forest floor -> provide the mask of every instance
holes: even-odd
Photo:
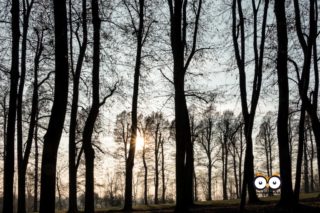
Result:
[[[300,205],[290,210],[277,207],[276,205],[279,200],[280,196],[265,197],[261,198],[261,203],[253,205],[246,205],[245,212],[252,213],[301,213],[311,213],[315,212],[320,213],[320,203],[319,192],[317,193],[310,193],[306,194],[302,193],[300,196]],[[209,212],[218,213],[227,213],[240,212],[239,208],[240,202],[239,198],[234,200],[219,200],[213,201],[197,202],[190,210],[190,212],[209,213]],[[141,205],[135,206],[132,212],[137,213],[150,213],[148,212],[167,213],[174,212],[174,204],[161,204],[159,205]],[[117,208],[113,208],[111,209],[96,210],[97,213],[111,213],[124,212]]]

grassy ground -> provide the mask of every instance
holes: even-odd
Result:
[[[258,204],[254,205],[246,205],[245,212],[252,213],[314,213],[320,213],[320,200],[318,197],[319,193],[310,193],[306,194],[302,193],[300,196],[300,205],[291,210],[278,208],[276,205],[280,198],[280,196],[276,196],[268,197],[261,198],[262,202]],[[194,207],[190,209],[190,212],[209,213],[209,212],[220,213],[227,213],[240,212],[239,209],[240,199],[236,199],[234,200],[220,200],[200,202],[196,202]],[[161,204],[159,205],[141,205],[135,206],[133,212],[136,213],[143,213],[156,212],[160,213],[173,212],[174,210],[174,204]],[[107,213],[124,212],[119,208],[112,208],[108,209],[103,209],[99,210],[97,209],[96,213]]]

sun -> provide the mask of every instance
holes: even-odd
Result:
[[[139,150],[143,150],[144,142],[144,138],[139,134],[138,133],[136,140],[136,149]]]

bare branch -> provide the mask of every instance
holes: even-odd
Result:
[[[164,78],[169,81],[173,86],[174,84],[174,82],[167,77],[162,71],[160,68],[159,70]]]

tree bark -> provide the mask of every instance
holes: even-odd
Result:
[[[280,175],[282,180],[281,189],[281,196],[279,204],[281,206],[292,207],[292,203],[294,203],[294,199],[292,187],[291,161],[289,153],[288,132],[288,115],[289,99],[288,76],[288,70],[287,66],[288,54],[288,47],[287,26],[285,4],[285,0],[275,0],[274,10],[276,18],[277,28],[277,41],[278,45],[277,60],[277,73],[278,77],[279,97],[278,115],[277,124],[277,130],[279,151],[280,171]]]
[[[175,116],[176,138],[176,203],[175,212],[186,212],[191,205],[193,205],[193,173],[194,169],[193,160],[193,145],[191,139],[191,134],[189,116],[186,101],[185,90],[184,86],[185,80],[185,75],[189,65],[196,51],[198,27],[202,4],[202,0],[199,1],[195,19],[191,51],[185,63],[185,57],[186,47],[185,49],[187,30],[187,5],[188,1],[172,0],[168,0],[171,21],[170,32],[171,46],[173,57],[173,80],[175,92],[174,101],[175,99]]]
[[[87,0],[82,0],[82,24],[83,38],[78,57],[75,72],[71,74],[73,74],[73,93],[71,111],[70,117],[69,140],[69,208],[68,213],[74,213],[78,212],[77,205],[77,179],[76,156],[76,139],[77,117],[78,111],[79,89],[79,84],[81,72],[88,40],[87,37],[87,10],[86,6]],[[71,0],[69,5],[70,13],[70,28],[72,28],[71,15]],[[71,31],[70,40],[70,52],[72,52],[72,32]],[[71,55],[71,61],[72,59],[72,53]]]
[[[145,158],[146,153],[146,149],[145,144],[144,142],[143,149],[142,157],[143,159],[143,164],[145,172],[144,177],[144,204],[147,205],[148,205],[148,192],[147,194],[148,190],[148,169],[146,161],[146,156]]]
[[[33,210],[34,212],[38,212],[38,185],[39,179],[38,181],[39,159],[38,142],[38,124],[37,126],[38,120],[38,112],[37,115],[37,120],[35,130],[34,136],[35,135],[34,139],[35,149],[35,159],[34,182],[34,195]]]
[[[19,0],[12,0],[11,11],[12,16],[11,19],[12,44],[11,59],[10,82],[10,88],[9,107],[7,127],[5,146],[4,174],[3,189],[3,212],[9,213],[13,213],[13,196],[14,164],[14,155],[15,131],[16,109],[18,78],[19,80],[19,40],[20,36],[19,23]]]
[[[25,153],[26,157],[24,157],[23,144],[23,135],[22,128],[23,130],[22,119],[23,92],[24,90],[26,70],[26,61],[27,43],[27,39],[29,24],[29,20],[30,14],[33,4],[33,0],[29,4],[29,0],[23,0],[23,29],[22,36],[21,59],[21,65],[20,82],[17,96],[17,149],[18,171],[18,212],[22,213],[26,213],[25,192],[25,180],[26,166],[28,162],[28,158],[30,153],[33,133],[34,129],[34,124],[33,128],[29,130],[29,134],[31,130],[31,140],[28,140],[27,143],[28,148]],[[35,119],[35,112],[31,112],[34,114],[33,119]],[[31,128],[32,119],[30,122],[30,128]]]
[[[162,183],[162,203],[164,204],[166,200],[165,199],[166,186],[165,179],[165,163],[164,148],[164,141],[162,141],[161,146],[161,167]]]
[[[41,171],[41,184],[40,207],[40,213],[55,213],[55,207],[56,171],[57,153],[63,128],[65,118],[68,92],[68,44],[67,27],[66,4],[66,0],[53,0],[54,17],[55,51],[55,76],[54,99],[47,131],[44,137],[44,142]]]
[[[26,175],[27,167],[32,146],[32,141],[34,137],[34,134],[36,126],[38,110],[39,110],[38,105],[38,91],[39,87],[38,82],[38,75],[40,59],[43,49],[43,32],[41,32],[41,35],[37,30],[37,48],[35,57],[34,62],[34,81],[31,111],[29,128],[26,143],[26,148],[24,154],[20,160],[19,176],[18,183],[19,184],[18,188],[19,192],[18,203],[18,212],[22,212],[22,213],[26,212],[25,195],[25,187]]]
[[[139,85],[140,71],[141,65],[141,61],[143,42],[144,17],[144,6],[145,0],[139,0],[139,26],[136,37],[137,38],[136,57],[134,75],[134,83],[132,103],[132,109],[131,118],[132,122],[131,131],[130,145],[129,150],[128,157],[126,161],[126,167],[125,190],[125,196],[124,211],[128,211],[132,210],[132,184],[133,170],[135,154],[136,145],[137,129],[137,111],[138,105]]]
[[[99,4],[98,0],[91,0],[92,12],[93,36],[93,57],[92,80],[92,102],[90,111],[87,119],[85,125],[83,133],[83,144],[85,159],[85,168],[86,172],[85,175],[86,179],[85,184],[85,212],[90,213],[94,212],[95,205],[94,202],[94,159],[95,155],[94,150],[92,146],[92,137],[94,129],[95,123],[99,113],[100,103],[99,89],[100,85],[99,77],[100,65],[100,33],[101,21],[99,15]]]
[[[159,131],[160,123],[158,123],[156,124],[155,137],[155,186],[154,199],[154,203],[157,204],[159,203],[158,195],[159,183],[159,147],[162,139],[161,138],[161,133],[159,134],[160,129]],[[159,136],[158,138],[158,134],[160,135]]]
[[[294,195],[297,203],[299,200],[300,189],[301,181],[301,168],[302,162],[303,152],[305,149],[304,145],[305,141],[305,108],[302,104],[300,112],[299,131],[298,151],[297,157],[296,172],[296,179],[295,184]]]
[[[254,203],[259,200],[256,194],[253,182],[254,182],[254,174],[252,136],[252,132],[257,104],[259,99],[261,87],[265,40],[267,16],[269,4],[269,0],[265,1],[264,6],[262,26],[260,43],[260,47],[258,49],[258,33],[257,26],[258,22],[257,20],[259,8],[256,5],[254,0],[252,1],[253,15],[254,19],[253,24],[253,39],[254,61],[255,62],[253,86],[250,111],[247,102],[246,74],[245,67],[245,29],[244,18],[242,8],[242,0],[233,0],[232,11],[233,23],[232,28],[233,40],[238,69],[239,69],[239,80],[242,111],[244,121],[244,125],[246,144],[247,144],[244,165],[244,175],[242,187],[241,200],[240,208],[242,212],[246,201],[246,191],[248,187],[249,199],[249,203]],[[239,48],[237,30],[237,14],[236,9],[238,9],[240,32],[240,37],[241,49]]]

